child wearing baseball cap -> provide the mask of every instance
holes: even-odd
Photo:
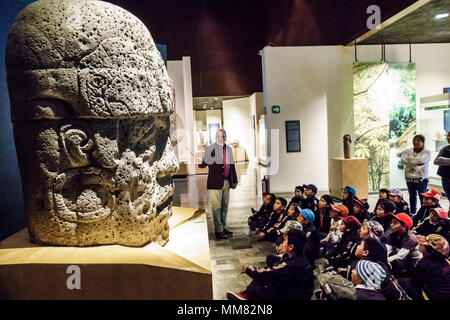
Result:
[[[386,277],[386,272],[378,263],[366,260],[362,260],[357,263],[355,270],[354,268],[351,276],[352,282],[355,286],[357,300],[386,300],[383,294],[378,290],[381,288],[381,284]]]
[[[357,247],[361,240],[359,236],[359,230],[362,224],[353,216],[349,216],[342,218],[342,223],[339,230],[343,233],[341,240],[332,248],[326,253],[325,257],[328,262],[324,262],[336,269],[343,267],[345,267],[351,263],[351,260],[356,260],[355,253]]]
[[[432,209],[439,207],[441,207],[439,203],[439,201],[443,198],[442,193],[434,189],[432,189],[426,193],[422,193],[423,199],[423,204],[413,219],[414,226],[416,226],[421,222],[425,220],[429,215]]]
[[[320,244],[320,235],[318,231],[315,227],[313,223],[315,218],[313,211],[309,209],[304,209],[298,208],[300,209],[300,213],[297,220],[302,226],[305,233],[307,237],[307,241],[304,252],[305,256],[311,264],[314,267],[314,260],[318,258],[319,254]]]
[[[330,217],[331,219],[331,225],[328,234],[321,242],[322,250],[324,255],[337,243],[339,242],[342,237],[343,233],[339,230],[342,223],[342,218],[347,217],[349,213],[347,207],[341,204],[339,205],[331,205]]]
[[[349,214],[349,215],[353,215],[354,200],[357,199],[356,194],[356,190],[354,187],[350,186],[345,186],[342,190],[342,204],[343,204],[348,208]]]
[[[396,208],[393,213],[395,214],[400,213],[405,213],[408,215],[410,215],[409,205],[408,204],[403,198],[403,192],[399,189],[393,189],[389,194],[389,198],[396,206]]]
[[[304,209],[309,209],[315,212],[318,208],[319,199],[316,196],[318,190],[316,186],[313,184],[309,184],[307,185],[303,185],[305,191],[304,193],[305,197],[302,201],[301,208]]]
[[[423,254],[423,258],[419,262],[416,269],[412,273],[410,278],[400,278],[399,283],[407,292],[409,296],[415,300],[447,300],[450,296],[450,262],[448,258],[450,249],[449,244],[445,238],[437,234],[431,234],[427,236],[417,236],[416,238],[419,244],[419,251]]]
[[[386,244],[388,259],[388,263],[391,265],[392,273],[396,278],[409,275],[418,262],[423,257],[417,248],[417,242],[410,230],[414,224],[412,220],[406,213],[400,213],[395,215],[391,213],[392,218],[391,225],[391,232],[388,237]]]
[[[357,218],[360,223],[363,223],[365,219],[366,220],[370,220],[371,218],[370,214],[368,212],[369,207],[370,207],[367,201],[363,199],[354,199],[353,215]]]
[[[448,242],[450,237],[450,220],[448,220],[448,212],[444,209],[439,207],[431,209],[429,217],[424,220],[424,221],[420,223],[413,229],[413,233],[419,235],[426,236],[430,234],[439,234],[443,236]]]

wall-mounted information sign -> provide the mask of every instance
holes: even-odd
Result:
[[[300,131],[300,123],[299,119],[294,121],[285,121],[286,133],[286,142],[287,152],[301,152]]]

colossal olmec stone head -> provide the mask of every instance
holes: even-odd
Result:
[[[7,75],[15,140],[21,173],[28,227],[33,240],[45,244],[83,246],[106,244],[140,246],[152,241],[164,245],[168,240],[168,219],[172,213],[171,198],[173,191],[172,175],[178,170],[178,163],[172,148],[169,135],[170,115],[173,111],[173,104],[171,83],[161,57],[148,30],[139,19],[117,6],[102,1],[88,0],[40,0],[29,5],[18,15],[9,34],[6,55]]]

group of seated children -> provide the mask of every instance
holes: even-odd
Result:
[[[447,211],[439,205],[442,195],[439,191],[432,189],[423,195],[423,203],[417,214],[411,217],[407,204],[400,190],[381,189],[375,209],[370,214],[367,200],[358,198],[354,187],[348,186],[343,189],[341,203],[337,204],[330,195],[321,195],[320,200],[316,197],[317,187],[311,184],[296,187],[294,196],[288,204],[286,199],[270,194],[266,195],[259,211],[253,210],[248,222],[251,230],[256,232],[258,240],[275,242],[277,254],[268,255],[265,268],[244,265],[242,271],[254,279],[245,291],[240,293],[227,292],[228,299],[311,299],[314,287],[313,269],[318,267],[321,289],[317,296],[323,299],[358,299],[369,300],[450,299],[450,262],[449,258],[450,224]]]

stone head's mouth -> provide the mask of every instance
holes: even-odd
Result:
[[[114,194],[114,182],[111,171],[96,167],[82,167],[80,168],[70,169],[59,175],[55,180],[53,192],[55,214],[65,221],[80,223],[88,223],[101,220],[111,215],[115,208],[116,204],[116,200]]]

